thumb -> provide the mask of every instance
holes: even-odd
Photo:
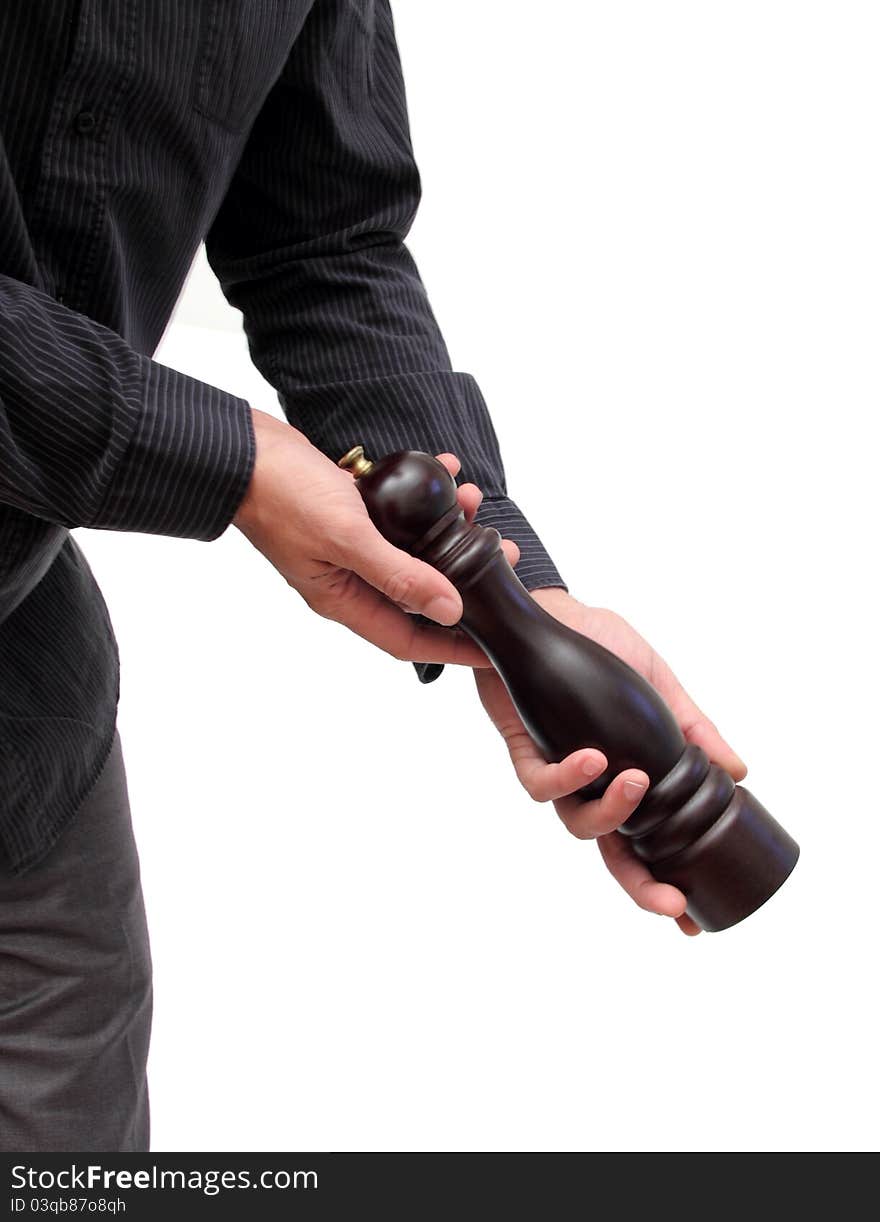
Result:
[[[406,611],[420,613],[444,626],[451,626],[459,620],[463,610],[460,596],[452,583],[433,567],[389,543],[371,523],[351,538],[347,566],[386,597]]]

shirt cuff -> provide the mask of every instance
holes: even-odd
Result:
[[[552,560],[537,535],[516,503],[508,497],[485,497],[474,518],[478,525],[496,528],[503,538],[510,538],[518,544],[521,555],[514,571],[525,587],[530,590],[552,586],[568,589]],[[431,663],[413,663],[421,683],[429,683],[437,679],[444,669],[443,664]],[[420,620],[426,624],[432,622],[420,616]]]
[[[145,362],[145,389],[142,411],[136,428],[115,468],[99,511],[89,527],[158,534],[208,541],[216,539],[229,525],[247,490],[254,466],[256,446],[251,408],[245,400],[157,363]]]

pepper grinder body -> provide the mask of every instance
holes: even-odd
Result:
[[[464,605],[460,626],[485,652],[501,678],[524,725],[547,761],[556,762],[578,748],[596,747],[606,755],[609,767],[596,781],[577,792],[585,799],[598,797],[621,769],[636,767],[646,772],[652,783],[638,808],[620,829],[657,879],[678,886],[688,898],[688,913],[703,929],[717,931],[738,923],[766,901],[788,877],[800,854],[797,844],[750,792],[710,761],[700,747],[687,743],[671,711],[653,687],[613,653],[549,615],[522,585],[502,551],[498,531],[467,522],[457,502],[455,482],[439,461],[418,451],[401,451],[369,464],[358,446],[339,462],[353,471],[372,522],[390,542],[436,567],[458,588]]]

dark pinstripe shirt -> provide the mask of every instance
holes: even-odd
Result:
[[[417,271],[404,243],[420,196],[391,17],[386,0],[6,0],[0,4],[0,853],[7,868],[21,872],[43,857],[95,780],[111,746],[119,688],[118,652],[106,605],[71,529],[87,527],[213,540],[226,529],[247,487],[255,455],[248,403],[151,360],[201,240],[230,303],[241,310],[253,361],[277,391],[286,417],[334,460],[356,441],[376,455],[403,447],[458,453],[462,474],[486,492],[478,518],[520,543],[520,575],[528,587],[563,584],[547,554],[507,492],[496,437],[478,387],[468,374],[454,372]],[[441,668],[420,667],[425,681]]]

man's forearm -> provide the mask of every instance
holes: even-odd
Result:
[[[253,361],[277,391],[288,420],[333,461],[358,442],[375,457],[399,449],[455,453],[461,463],[460,480],[477,484],[485,498],[479,517],[516,541],[521,551],[519,570],[528,586],[562,585],[561,577],[543,545],[509,494],[495,429],[475,380],[454,370],[419,273],[405,242],[420,199],[420,181],[410,142],[404,88],[389,5],[377,0],[368,30],[352,6],[316,0],[284,70],[266,100],[205,246],[229,302],[242,311]]]

